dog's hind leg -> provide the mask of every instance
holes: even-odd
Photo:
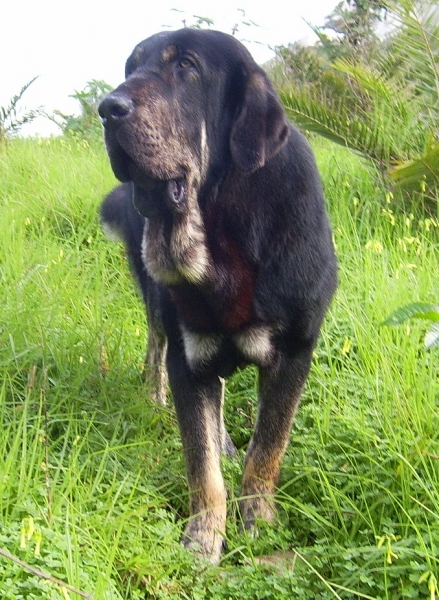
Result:
[[[255,430],[247,451],[243,476],[240,508],[245,529],[252,529],[258,517],[271,522],[275,514],[274,495],[279,476],[281,463],[288,444],[294,416],[299,404],[301,394],[310,368],[312,349],[311,345],[296,352],[293,357],[282,356],[273,367],[259,368],[259,403],[257,420]]]
[[[144,368],[144,379],[146,387],[153,401],[161,405],[166,405],[168,379],[166,367],[166,358],[167,340],[161,322],[158,322],[153,319],[149,319],[148,325],[147,346]]]
[[[221,392],[222,396],[221,401],[221,414],[220,418],[221,430],[221,445],[222,451],[226,456],[232,457],[236,455],[236,448],[225,426],[224,419],[224,413],[223,415],[225,396],[225,387],[226,381],[222,378],[220,378],[222,388]]]
[[[156,284],[147,274],[145,270],[140,271],[139,280],[146,309],[147,331],[147,347],[144,366],[144,379],[146,387],[151,397],[157,404],[166,405],[168,378],[166,367],[166,362],[167,340],[163,325],[160,304],[160,292]]]

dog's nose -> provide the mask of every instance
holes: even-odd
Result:
[[[104,126],[108,123],[116,123],[125,118],[133,111],[133,101],[128,97],[119,93],[113,93],[106,96],[101,102],[98,108],[99,116],[100,114]]]

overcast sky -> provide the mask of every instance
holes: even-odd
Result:
[[[230,33],[234,25],[238,24],[237,37],[244,42],[260,64],[274,56],[270,48],[313,36],[306,21],[319,26],[335,6],[338,0],[266,0],[171,0],[93,0],[2,0],[0,13],[2,24],[0,34],[0,106],[5,106],[13,95],[17,93],[26,82],[38,75],[37,79],[25,94],[21,106],[28,109],[43,106],[49,113],[56,109],[69,113],[77,113],[78,103],[68,96],[76,90],[80,92],[91,79],[103,80],[115,87],[123,80],[125,60],[139,41],[165,28],[180,28],[185,20],[188,25],[195,23],[194,14],[214,20],[213,27]],[[22,132],[43,135],[57,131],[46,119],[40,119]],[[242,21],[253,21],[257,25],[245,26]]]

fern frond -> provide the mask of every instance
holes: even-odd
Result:
[[[311,89],[298,90],[285,90],[280,93],[282,101],[287,112],[291,119],[303,128],[360,153],[371,159],[382,167],[388,164],[388,160],[402,158],[397,146],[394,142],[393,130],[395,129],[390,110],[387,115],[383,109],[378,116],[372,105],[369,110],[358,107],[356,112],[350,110],[344,106],[342,98],[335,106],[333,99],[314,96]]]
[[[419,188],[439,188],[439,142],[435,142],[430,144],[425,153],[420,157],[398,163],[390,169],[390,178],[398,185],[405,188],[415,188],[419,190]]]
[[[402,0],[394,1],[390,0],[389,7],[393,19],[397,25],[396,33],[390,38],[390,47],[394,56],[395,62],[402,61],[405,66],[407,79],[416,84],[418,93],[425,94],[435,97],[436,107],[439,97],[439,10],[436,0]]]

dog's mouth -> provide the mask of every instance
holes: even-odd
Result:
[[[132,181],[134,185],[134,203],[139,213],[148,218],[159,217],[169,211],[174,214],[181,214],[185,212],[188,186],[186,174],[181,174],[168,173],[161,169],[154,168],[148,164],[142,165],[129,155],[121,145],[112,144],[109,150],[111,164],[116,177],[121,181]]]
[[[165,213],[178,214],[184,213],[186,209],[186,204],[187,190],[186,179],[182,177],[166,180],[162,180],[146,177],[139,184],[134,181],[134,204],[140,214],[148,218],[153,218],[162,217]]]
[[[186,187],[186,183],[184,178],[179,178],[177,179],[171,179],[166,182],[166,188],[169,199],[172,205],[176,207],[180,206],[183,201],[185,195]]]

